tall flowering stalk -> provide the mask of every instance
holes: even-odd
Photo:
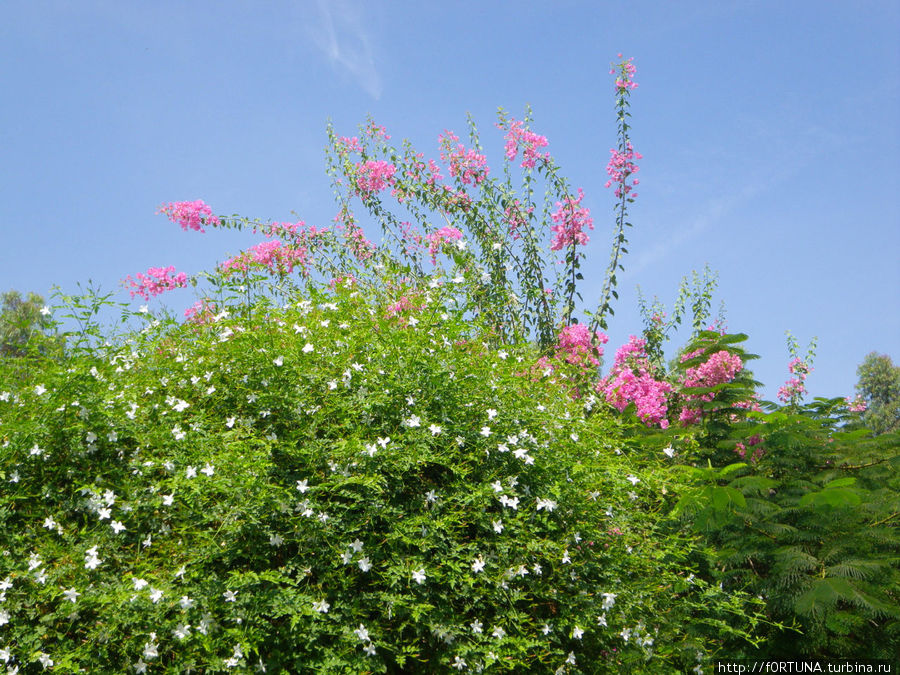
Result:
[[[624,269],[620,261],[622,255],[627,252],[626,227],[633,226],[628,220],[628,205],[633,203],[638,194],[633,189],[640,182],[633,175],[639,170],[635,160],[643,158],[634,150],[629,135],[629,99],[631,92],[638,86],[634,79],[636,69],[631,58],[622,60],[611,68],[610,73],[616,76],[615,86],[616,92],[617,132],[618,147],[610,150],[611,155],[607,168],[608,180],[605,187],[615,186],[614,193],[617,200],[615,208],[616,218],[616,225],[610,261],[605,278],[598,307],[591,320],[592,331],[598,328],[608,329],[607,314],[612,315],[611,298],[619,298],[616,290],[617,280],[617,271]]]

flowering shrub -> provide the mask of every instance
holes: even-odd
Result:
[[[43,361],[22,379],[0,379],[0,464],[3,555],[0,559],[0,649],[7,669],[106,672],[396,672],[640,670],[681,672],[747,633],[754,603],[740,593],[703,581],[693,540],[665,522],[666,495],[681,491],[663,456],[621,451],[617,425],[604,413],[585,418],[580,405],[547,380],[532,382],[515,374],[537,354],[529,344],[491,348],[481,326],[446,304],[453,288],[427,285],[409,305],[405,327],[390,318],[389,298],[340,283],[296,299],[284,308],[223,306],[204,325],[161,323],[150,314],[138,314],[146,326],[103,347],[72,354],[65,362]],[[574,326],[560,340],[572,359],[591,361],[590,340]]]
[[[180,224],[184,231],[190,229],[204,233],[203,224],[215,226],[220,224],[219,218],[213,214],[212,209],[201,200],[196,200],[189,202],[174,202],[160,207],[158,212],[166,214],[171,221]]]
[[[647,425],[658,425],[662,428],[668,428],[667,411],[667,397],[673,388],[668,382],[656,378],[646,353],[644,340],[631,336],[629,342],[617,350],[614,363],[610,374],[598,382],[596,389],[598,393],[602,394],[607,402],[621,412],[630,404],[634,404],[638,418]]]

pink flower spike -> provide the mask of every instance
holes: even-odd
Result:
[[[130,275],[122,282],[129,288],[129,292],[132,298],[137,295],[147,300],[168,290],[185,287],[187,283],[187,275],[183,272],[173,275],[175,269],[173,265],[165,268],[149,268],[146,274],[140,273],[136,274],[137,280],[132,279]]]
[[[174,202],[160,207],[157,212],[166,214],[170,221],[180,224],[183,230],[191,229],[201,232],[205,232],[202,226],[206,224],[216,226],[220,224],[219,218],[213,214],[211,208],[201,200],[196,200],[191,202]]]

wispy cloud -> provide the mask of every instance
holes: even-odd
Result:
[[[380,98],[382,91],[382,83],[375,64],[371,40],[366,27],[362,4],[353,0],[317,0],[321,22],[312,33],[313,41],[334,66],[349,73],[369,95],[376,99]]]

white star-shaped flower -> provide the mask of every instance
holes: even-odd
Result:
[[[236,602],[237,591],[228,590],[223,593],[223,596],[226,602]]]
[[[666,448],[661,451],[667,456],[670,458],[673,458],[675,454],[675,450],[671,447]]]
[[[73,587],[63,592],[65,599],[71,601],[72,603],[76,603],[78,598],[81,594]]]
[[[426,580],[426,576],[424,568],[417,570],[412,572],[412,576],[413,580],[420,584],[424,584],[425,580]]]
[[[366,642],[370,640],[368,631],[365,626],[361,623],[358,628],[353,631],[361,642]]]
[[[211,463],[207,463],[201,471],[201,472],[210,477],[214,474],[214,467]]]
[[[368,557],[364,557],[358,561],[358,565],[361,571],[368,572],[372,567],[370,559]]]
[[[118,534],[126,529],[125,525],[119,521],[113,520],[110,525],[116,534]]]
[[[633,475],[629,475],[625,477],[625,478],[633,484],[631,485],[635,485],[640,482],[640,479]]]
[[[470,624],[473,633],[477,634],[481,634],[483,631],[483,624],[479,620],[475,620]]]
[[[485,561],[480,556],[474,560],[471,566],[474,573],[479,573],[484,569],[485,565]]]
[[[498,533],[502,533],[504,526],[502,522],[502,520],[494,520],[496,521],[492,521],[492,525],[495,532]]]
[[[302,349],[303,353],[309,353],[315,350],[311,343],[306,343]]]
[[[601,608],[605,610],[612,608],[614,605],[617,594],[613,593],[602,593],[603,602]]]
[[[577,626],[573,629],[572,636],[575,639],[582,639],[583,633],[584,635],[584,630]]]
[[[150,594],[150,598],[153,603],[156,604],[161,600],[164,594],[162,590],[154,588],[151,588]]]
[[[324,600],[315,601],[313,604],[313,611],[320,613],[327,613],[330,608],[330,604]]]

